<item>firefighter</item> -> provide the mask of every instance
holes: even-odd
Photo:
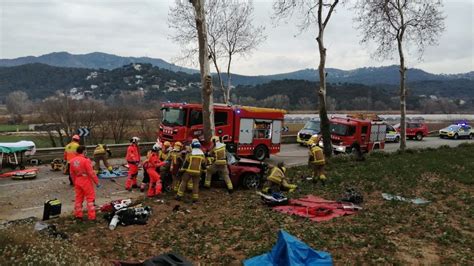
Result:
[[[213,136],[211,139],[211,149],[208,157],[210,164],[207,169],[206,173],[206,177],[204,186],[208,188],[211,186],[211,180],[213,175],[217,173],[221,177],[223,177],[227,187],[229,193],[232,193],[233,189],[232,183],[229,177],[229,173],[227,165],[226,145],[221,142],[218,136]]]
[[[206,165],[206,159],[201,147],[199,140],[193,139],[191,146],[192,150],[186,156],[182,169],[183,170],[182,181],[179,188],[177,193],[176,200],[181,200],[184,195],[186,189],[186,185],[191,178],[193,182],[192,199],[193,203],[197,202],[199,197],[199,183],[202,169],[204,169]]]
[[[143,171],[143,177],[142,182],[140,186],[140,191],[143,192],[144,192],[148,184],[149,184],[150,178],[147,172],[148,171]],[[152,150],[149,150],[147,153],[146,158],[144,162],[144,164],[149,160],[152,154]],[[158,148],[159,146],[158,142],[156,143],[155,143],[153,147],[157,146]]]
[[[158,154],[160,152],[160,148],[155,144],[152,149],[151,152],[149,159],[144,164],[144,168],[148,175],[150,180],[147,196],[149,197],[153,197],[157,195],[161,194],[162,189],[162,185],[160,175],[157,171],[157,168],[161,167],[166,163],[161,161],[160,160]]]
[[[170,172],[172,176],[172,188],[176,193],[178,190],[180,181],[181,181],[180,175],[179,171],[183,163],[183,154],[182,150],[183,146],[181,142],[177,141],[179,142],[175,142],[173,148],[170,152],[169,156],[170,162]]]
[[[297,187],[297,186],[293,184],[289,184],[285,175],[286,171],[286,169],[283,162],[279,162],[278,165],[272,168],[269,175],[267,176],[267,180],[264,184],[262,190],[263,193],[268,193],[279,192],[282,190],[293,192]]]
[[[137,181],[138,169],[140,162],[140,153],[138,143],[140,138],[136,137],[132,137],[130,140],[130,144],[128,148],[127,149],[126,160],[128,164],[129,168],[128,171],[128,175],[125,186],[126,190],[132,191],[132,188],[137,188]]]
[[[75,185],[74,184],[74,181],[70,173],[69,168],[70,160],[74,158],[77,154],[76,149],[80,146],[79,141],[80,143],[80,136],[76,134],[72,136],[72,141],[68,144],[65,146],[64,155],[64,159],[66,163],[65,167],[64,168],[64,173],[69,175],[69,181],[71,186]]]
[[[97,144],[96,148],[94,150],[93,154],[93,158],[95,163],[94,168],[96,174],[99,174],[100,168],[100,161],[103,161],[104,166],[106,167],[109,172],[112,172],[112,166],[110,166],[107,160],[109,155],[110,157],[112,154],[110,150],[106,144]]]
[[[165,162],[167,162],[159,168],[159,172],[162,179],[169,178],[170,178],[170,171],[169,156],[171,149],[172,149],[171,144],[169,141],[165,141],[160,148],[161,148],[158,154],[159,156],[160,161]]]
[[[311,169],[312,169],[313,173],[313,182],[316,182],[321,181],[324,186],[327,178],[326,178],[324,170],[325,163],[325,159],[323,151],[319,146],[320,136],[316,135],[313,135],[308,142],[309,148],[309,155],[308,164]]]
[[[83,213],[82,204],[85,197],[87,203],[88,217],[89,220],[96,220],[96,215],[94,203],[95,199],[95,195],[94,184],[99,187],[99,181],[92,167],[92,163],[89,159],[84,156],[85,146],[81,145],[77,149],[77,156],[70,160],[70,172],[72,177],[73,177],[75,189],[75,195],[74,216],[79,219],[82,219]]]

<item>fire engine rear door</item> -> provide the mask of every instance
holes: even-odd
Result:
[[[253,131],[254,119],[241,118],[240,122],[239,139],[239,143],[244,144],[248,144],[252,143],[253,139]]]
[[[275,144],[279,144],[281,141],[281,135],[282,125],[282,121],[278,120],[274,120],[273,122],[273,126],[272,128],[273,132],[272,137],[272,143]]]

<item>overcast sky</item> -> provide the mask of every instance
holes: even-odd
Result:
[[[52,52],[65,51],[75,54],[83,54],[97,51],[124,56],[146,56],[163,59],[172,62],[179,54],[179,47],[169,39],[170,32],[167,21],[169,7],[174,3],[170,0],[0,0],[0,58],[13,58],[31,55],[36,56]],[[271,20],[272,10],[272,0],[254,0],[255,10],[255,22],[266,26],[267,40],[249,57],[236,59],[233,72],[250,75],[283,73],[306,68],[317,68],[318,60],[317,44],[314,31],[297,35],[296,19],[277,25]],[[446,30],[441,37],[438,46],[428,47],[421,62],[416,60],[417,56],[411,56],[408,60],[409,67],[417,67],[433,73],[460,73],[474,70],[474,0],[444,0],[444,9]],[[329,23],[325,40],[328,49],[327,66],[348,70],[361,67],[397,64],[397,59],[382,61],[373,60],[370,56],[370,50],[374,47],[366,47],[359,44],[360,35],[354,28],[352,21],[353,12],[345,7],[340,7]]]

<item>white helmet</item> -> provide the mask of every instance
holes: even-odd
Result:
[[[152,150],[156,152],[160,150],[161,148],[158,144],[154,144],[152,148]]]
[[[135,143],[137,143],[141,140],[137,137],[135,136],[131,138],[130,141],[130,142]]]

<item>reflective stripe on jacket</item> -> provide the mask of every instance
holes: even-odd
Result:
[[[188,173],[191,174],[200,174],[202,169],[203,167],[204,169],[206,159],[204,153],[199,149],[192,149],[191,153],[187,155],[185,161],[183,165],[183,170]]]
[[[284,172],[278,167],[273,167],[267,179],[268,180],[275,183],[280,184],[281,184],[285,176]]]
[[[323,151],[319,146],[315,145],[316,146],[311,147],[310,152],[310,161],[315,164],[317,165],[321,165],[325,164],[325,160],[324,156]]]
[[[214,161],[214,164],[219,165],[225,165],[227,164],[226,153],[226,145],[222,143],[218,142],[217,142],[215,147],[211,150],[210,155],[212,157],[212,161]]]

